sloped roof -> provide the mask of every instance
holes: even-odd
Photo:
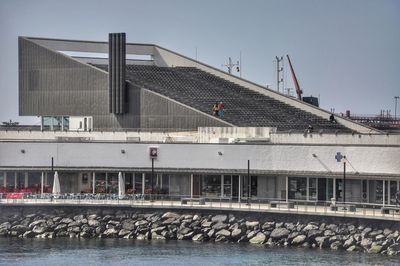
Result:
[[[333,131],[346,132],[350,132],[350,130],[342,125],[335,123],[331,123],[330,121],[267,96],[206,72],[194,67],[163,67],[139,65],[126,65],[126,77],[129,82],[138,86],[151,90],[189,106],[207,114],[211,114],[213,103],[221,101],[225,104],[225,115],[222,119],[236,126],[247,127],[277,127],[278,131],[294,130],[299,131],[306,130],[310,124],[313,126],[314,131],[335,132]],[[95,65],[104,70],[108,68],[106,65]]]

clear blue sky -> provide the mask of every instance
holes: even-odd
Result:
[[[128,41],[155,43],[193,58],[197,47],[199,60],[219,68],[231,56],[235,61],[242,50],[243,77],[256,83],[276,85],[273,61],[276,55],[290,55],[305,95],[320,96],[321,107],[326,109],[335,108],[336,113],[350,109],[353,113],[376,114],[382,109],[394,111],[394,95],[400,95],[400,0],[341,0],[329,1],[321,0],[239,1],[230,0],[222,1],[209,0],[193,1],[184,0],[178,1],[94,1],[70,0],[66,1],[38,0],[34,1],[0,0],[0,121],[11,119],[24,122],[33,121],[18,116],[18,64],[17,39],[18,35],[106,41],[108,32],[126,32]],[[291,76],[287,73],[287,86],[292,87]]]

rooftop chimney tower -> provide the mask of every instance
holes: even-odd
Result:
[[[117,114],[121,114],[125,113],[126,109],[125,102],[127,97],[125,80],[126,74],[126,33],[109,33],[109,54],[108,52],[109,59],[108,63],[109,81],[109,109],[110,113]]]

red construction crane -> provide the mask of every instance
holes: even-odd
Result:
[[[288,63],[289,61],[290,68],[292,75],[293,81],[296,89],[296,93],[299,100],[302,100],[302,93],[303,93],[301,89],[294,71],[289,55],[287,55]]]

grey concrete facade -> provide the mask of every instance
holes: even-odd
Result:
[[[233,126],[228,123],[163,96],[128,83],[126,85],[126,95],[120,93],[114,95],[120,104],[113,106],[118,108],[110,109],[110,103],[112,98],[108,86],[109,74],[88,64],[79,61],[54,50],[49,49],[33,39],[19,37],[19,114],[23,116],[93,116],[93,129],[101,129],[108,130],[148,128],[155,129],[175,128],[189,130],[196,129],[200,126]],[[123,109],[128,112],[122,113]]]

